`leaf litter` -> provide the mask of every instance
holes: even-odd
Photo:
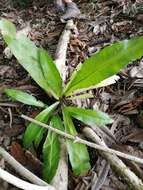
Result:
[[[136,5],[130,0],[124,1],[117,1],[113,0],[109,1],[100,0],[95,2],[95,3],[84,0],[77,3],[82,13],[82,15],[76,20],[77,30],[73,32],[73,35],[68,48],[67,63],[69,76],[73,71],[78,63],[82,62],[88,56],[98,51],[102,48],[114,42],[143,34],[142,22],[143,20],[143,14],[138,6],[143,4],[142,0],[138,1]],[[119,150],[143,157],[142,133],[143,121],[142,111],[143,101],[143,93],[142,89],[143,85],[143,68],[142,59],[131,64],[119,73],[119,78],[115,84],[90,91],[97,98],[85,100],[82,100],[82,106],[89,108],[99,108],[103,111],[109,112],[116,119],[110,130],[115,137],[116,143],[112,141],[107,143],[111,146],[115,146]],[[29,7],[20,10],[19,7],[13,7],[10,0],[4,0],[2,4],[0,1],[1,7],[0,12],[2,16],[9,19],[15,23],[20,30],[26,27],[27,23],[31,26],[28,35],[38,46],[46,48],[54,58],[57,42],[64,27],[64,24],[60,22],[59,15],[53,5],[36,1],[32,3]],[[25,166],[32,169],[33,173],[34,172],[37,162],[41,168],[40,157],[35,152],[27,153],[22,149],[21,144],[22,133],[24,129],[23,121],[17,118],[18,113],[25,113],[28,115],[35,115],[36,110],[23,106],[13,107],[12,110],[13,123],[11,128],[9,124],[10,115],[8,111],[8,99],[1,94],[0,95],[0,125],[0,143]],[[4,57],[3,52],[5,48],[1,39],[0,41],[0,46],[2,50],[0,50],[0,87],[7,85],[13,87],[18,86],[23,89],[24,87],[35,94],[39,97],[43,98],[44,94],[39,90],[35,84],[27,75],[14,58],[8,57],[10,60]],[[122,182],[114,173],[111,169],[108,171],[108,175],[103,177],[102,173],[104,160],[102,160],[97,153],[91,153],[93,168],[87,176],[77,178],[71,174],[71,183],[69,179],[69,189],[84,190],[95,186],[94,173],[97,172],[100,182],[101,186],[100,189],[103,190],[119,189],[119,184],[122,185],[122,190],[127,188]],[[129,167],[140,177],[142,173],[142,167],[138,166],[138,169],[134,170],[135,166],[130,164]],[[5,182],[0,181],[3,190],[9,189],[12,190],[13,188]],[[12,170],[1,158],[2,167],[6,167],[7,170]],[[104,134],[104,138],[109,140],[108,134]],[[3,106],[2,103],[7,104],[7,106]],[[101,159],[99,163],[95,161]],[[32,162],[34,165],[29,166]],[[98,170],[94,169],[98,166]]]

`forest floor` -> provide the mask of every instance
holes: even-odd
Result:
[[[115,84],[102,88],[93,91],[97,98],[90,100],[81,102],[82,107],[90,108],[97,107],[101,110],[114,116],[115,120],[114,124],[109,127],[114,136],[114,140],[105,133],[104,140],[109,146],[126,153],[143,158],[143,70],[143,60],[139,60],[132,63],[118,74],[120,78]],[[101,0],[94,3],[85,0],[77,2],[82,14],[75,22],[77,29],[76,34],[73,34],[69,44],[66,63],[68,70],[67,79],[77,65],[93,53],[110,44],[121,40],[143,35],[143,13],[136,13],[131,10],[131,6],[127,1]],[[60,20],[60,15],[52,4],[47,4],[46,1],[36,2],[25,8],[13,7],[11,3],[6,0],[0,0],[0,16],[9,19],[15,24],[18,30],[20,30],[26,27],[30,28],[28,35],[35,43],[38,46],[45,48],[54,59],[54,56],[59,38],[65,26]],[[40,111],[16,102],[11,102],[9,98],[0,92],[0,145],[2,146],[22,164],[37,175],[41,177],[41,157],[35,152],[31,152],[22,148],[22,135],[25,129],[27,123],[18,116],[22,113],[34,117]],[[6,46],[0,37],[0,86],[1,92],[4,87],[14,87],[28,91],[46,102],[51,102],[50,98],[46,101],[45,95],[31,79],[16,60],[14,57],[8,59],[3,52]],[[91,188],[91,181],[95,172],[99,175],[102,170],[107,171],[108,175],[104,180],[101,190],[119,190],[128,189],[127,185],[121,179],[114,171],[105,166],[105,160],[96,152],[90,151],[92,170],[86,176],[80,177],[75,177],[70,170],[69,187],[70,190],[86,190]],[[143,167],[130,164],[130,160],[125,162],[143,181]],[[1,180],[0,183],[0,190],[15,190],[16,188]],[[0,166],[14,174],[18,175],[1,157]]]

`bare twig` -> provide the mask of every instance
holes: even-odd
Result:
[[[13,117],[12,114],[11,108],[8,108],[9,116],[9,121],[10,119],[9,124],[10,128],[12,128]]]
[[[3,107],[18,107],[18,104],[14,103],[4,103],[0,102],[0,106]]]
[[[113,154],[123,158],[126,159],[133,161],[140,164],[143,164],[143,159],[127,154],[123,153],[119,151],[114,150],[105,146],[93,143],[86,140],[84,140],[76,136],[71,135],[62,131],[52,127],[48,125],[36,120],[24,115],[21,115],[22,118],[33,123],[37,124],[37,125],[48,129],[64,137],[74,141],[75,143],[77,142],[83,144],[84,144],[95,149],[100,150],[102,151],[110,154],[113,155]],[[88,128],[88,129],[92,130],[89,128]],[[87,129],[86,131],[88,132]]]
[[[40,186],[29,183],[14,176],[1,168],[0,169],[0,178],[1,178],[11,184],[21,189],[26,190],[55,190],[55,188],[51,186]]]
[[[24,167],[17,161],[5,150],[1,147],[0,148],[0,155],[15,169],[19,174],[27,179],[33,183],[38,185],[47,186],[51,187],[53,190],[52,186],[48,185],[45,181],[42,180],[27,169]]]

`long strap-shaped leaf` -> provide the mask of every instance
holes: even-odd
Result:
[[[49,66],[49,63],[51,67],[51,58],[49,62],[48,62],[48,59],[45,58],[46,56],[46,53],[44,53],[44,55],[45,57],[43,58],[42,53],[43,51],[35,46],[33,42],[32,42],[26,37],[22,35],[17,39],[14,39],[9,45],[10,48],[15,57],[16,57],[21,65],[29,72],[31,76],[38,84],[40,86],[46,91],[51,93],[54,97],[58,99],[59,97],[59,88],[61,87],[60,84],[57,90],[58,94],[57,96],[56,92],[53,89],[53,87],[55,87],[54,83],[52,87],[51,83],[53,82],[48,83],[50,82],[46,79],[48,78],[51,82],[51,78],[48,77],[49,71],[47,73],[47,78],[45,78],[44,72],[45,74],[47,70],[45,70],[43,73],[42,65],[44,64],[46,68],[49,67],[49,69],[51,73],[55,78],[52,78],[56,84],[56,78],[58,82],[58,80],[56,77],[55,72],[53,72]],[[58,74],[58,72],[54,63],[53,64],[53,69],[57,71]],[[57,83],[56,88],[58,85]]]
[[[85,61],[82,65],[78,66],[77,70],[74,72],[71,78],[64,91],[66,91],[63,93],[67,96],[68,96],[82,89],[92,89],[96,85],[105,79],[117,73],[130,62],[137,59],[141,58],[143,54],[143,37],[139,37],[129,40],[125,40],[114,44],[104,48],[104,49],[85,60]]]
[[[58,71],[54,63],[50,57],[45,50],[36,47],[34,43],[27,38],[27,37],[23,35],[15,36],[14,29],[14,25],[8,21],[4,19],[3,19],[1,20],[0,21],[0,29],[4,39],[13,54],[17,59],[22,66],[27,70],[31,76],[37,83],[37,84],[47,92],[51,93],[57,100],[61,96],[62,88],[62,80]],[[14,31],[11,35],[10,31]]]
[[[89,157],[88,153],[87,148],[85,145],[74,142],[70,140],[67,140],[67,146],[69,157],[72,167],[73,171],[75,175],[85,174],[90,168]],[[65,109],[63,109],[63,114],[65,129],[66,132],[72,135],[76,136],[77,134],[76,130],[71,118]]]
[[[7,44],[11,43],[12,40],[13,42],[13,40],[16,36],[16,29],[14,25],[9,21],[5,19],[1,19],[0,22],[0,29],[4,39]]]
[[[39,48],[39,62],[41,66],[41,68],[43,72],[44,77],[48,84],[48,85],[52,91],[53,95],[56,96],[60,97],[62,93],[62,80],[60,76],[59,71],[57,69],[55,64],[52,59],[45,50],[41,48],[40,50]]]
[[[14,100],[21,102],[28,105],[40,107],[46,107],[46,106],[43,102],[38,100],[33,96],[27,93],[20,90],[12,89],[8,89],[8,88],[4,90],[5,93]]]
[[[78,108],[74,107],[65,107],[65,109],[69,114],[71,116],[75,118],[88,125],[94,126],[95,125],[101,126],[112,123],[113,121],[106,113],[99,111],[87,109]]]
[[[48,134],[43,146],[43,159],[44,163],[43,164],[43,176],[45,180],[46,181],[51,182],[52,178],[55,176],[56,172],[56,171],[58,167],[60,156],[60,143],[59,138],[57,134],[50,131],[48,131]],[[50,125],[55,128],[62,130],[64,130],[64,128],[61,120],[60,117],[56,116],[53,116],[51,120]]]
[[[31,146],[33,141],[35,141],[35,140],[37,137],[38,135],[38,140],[39,138],[38,143],[39,143],[43,136],[43,134],[45,130],[44,128],[40,128],[40,127],[33,123],[30,123],[25,132],[23,141],[25,148],[27,148]],[[47,122],[49,119],[51,115],[52,115],[59,103],[60,102],[56,102],[56,103],[47,108],[37,115],[35,119],[42,122]],[[40,137],[39,135],[40,132]]]

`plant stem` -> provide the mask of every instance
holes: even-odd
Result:
[[[112,154],[116,155],[125,159],[127,159],[143,165],[143,159],[127,154],[123,153],[119,151],[117,151],[113,149],[99,145],[88,141],[80,138],[76,136],[71,135],[62,131],[45,124],[41,122],[31,118],[25,115],[21,115],[22,118],[28,121],[36,124],[40,126],[48,129],[58,134],[59,135],[74,141],[75,143],[79,142],[78,143],[84,144],[95,149],[99,150]]]

